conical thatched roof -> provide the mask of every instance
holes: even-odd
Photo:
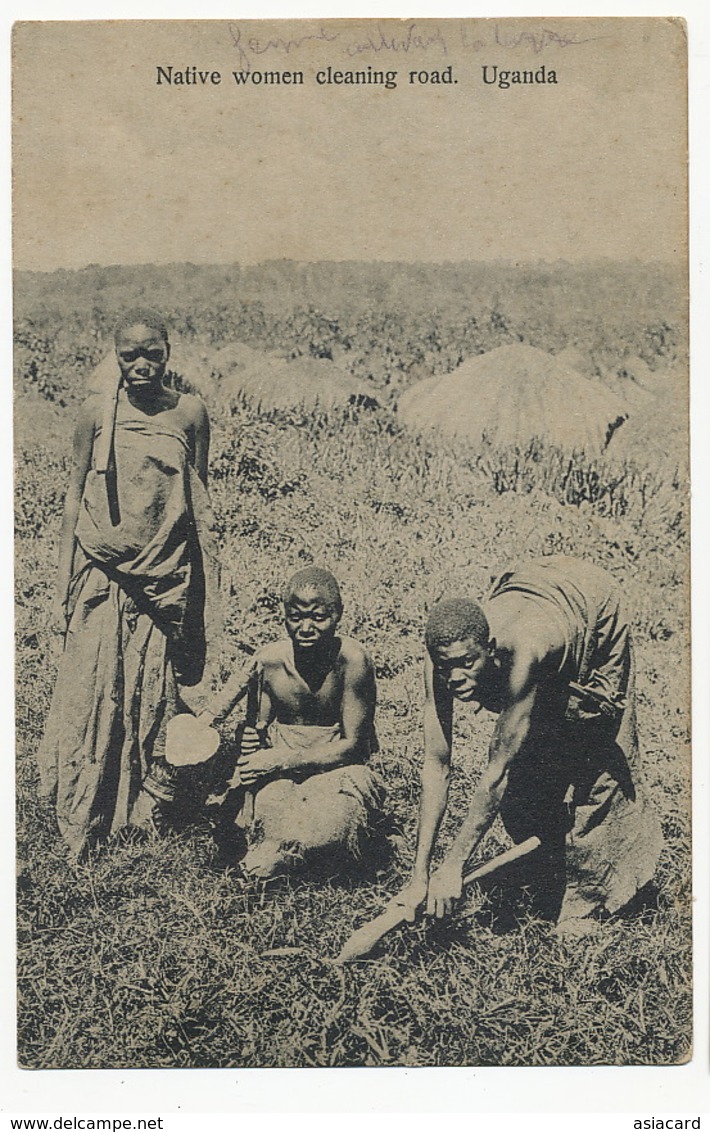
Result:
[[[313,407],[329,408],[363,398],[373,399],[371,392],[342,372],[338,366],[326,359],[301,357],[288,361],[275,355],[257,351],[241,343],[231,343],[215,353],[212,358],[212,367],[218,378],[223,395],[232,396],[244,393],[266,408]]]
[[[555,355],[558,362],[567,368],[571,368],[581,375],[593,379],[596,375],[595,366],[593,360],[588,352],[582,350],[578,347],[573,345],[568,345],[560,352]]]
[[[656,468],[679,467],[686,470],[688,462],[688,399],[687,374],[681,371],[671,372],[662,372],[652,375],[655,387],[653,392],[644,388],[644,399],[637,402],[630,411],[629,419],[611,439],[608,450],[610,458],[629,459],[642,466]]]
[[[467,360],[451,373],[437,379],[429,379],[412,388],[399,400],[398,411],[403,422],[419,430],[431,429],[478,445],[484,437],[497,445],[524,444],[536,436],[562,447],[598,452],[605,448],[611,434],[627,417],[625,406],[618,397],[599,383],[586,378],[543,351],[524,345],[509,345]]]

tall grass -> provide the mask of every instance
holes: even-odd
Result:
[[[285,576],[306,561],[330,565],[341,581],[346,604],[344,626],[373,652],[378,675],[380,752],[374,761],[388,783],[391,823],[360,872],[287,881],[266,890],[245,887],[220,859],[205,823],[162,841],[113,841],[80,865],[68,864],[50,814],[37,803],[34,757],[49,703],[55,664],[47,620],[55,564],[62,486],[66,479],[67,414],[53,401],[44,431],[18,429],[17,500],[18,848],[20,1060],[27,1067],[374,1066],[665,1064],[689,1055],[690,991],[686,529],[684,486],[679,480],[649,478],[629,465],[612,474],[604,465],[539,447],[471,455],[409,436],[390,415],[355,409],[334,413],[262,412],[244,400],[232,406],[212,405],[213,445],[210,475],[223,577],[223,672],[280,630],[279,594]],[[598,561],[623,582],[632,611],[639,659],[639,713],[645,772],[667,835],[654,899],[629,918],[612,920],[596,936],[564,946],[522,905],[506,933],[491,925],[490,895],[474,890],[451,923],[402,929],[365,963],[341,971],[331,963],[350,931],[376,912],[407,875],[412,859],[421,754],[422,626],[428,604],[445,592],[484,593],[492,575],[512,561],[551,551],[573,553]],[[455,769],[443,843],[447,844],[483,765],[493,722],[461,713],[456,722]],[[483,851],[489,854],[508,842],[497,824]],[[47,407],[36,388],[25,394],[40,415]],[[58,385],[75,388],[75,371],[58,374]]]

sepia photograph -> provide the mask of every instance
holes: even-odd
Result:
[[[18,1065],[25,1070],[685,1066],[693,1054],[690,696],[688,145],[688,28],[681,18],[608,18],[201,20],[27,20],[14,24],[12,47],[13,294]]]

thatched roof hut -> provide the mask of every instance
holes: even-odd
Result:
[[[223,394],[233,397],[243,393],[266,408],[330,408],[364,400],[371,403],[374,399],[371,391],[350,377],[330,360],[308,357],[300,357],[288,361],[276,355],[255,350],[241,343],[231,343],[214,353],[211,364]]]
[[[611,459],[631,459],[634,463],[659,470],[675,466],[687,472],[689,457],[689,414],[687,374],[679,369],[674,371],[661,371],[652,375],[654,386],[653,391],[644,387],[642,400],[637,396],[635,403],[629,398],[630,412],[628,422],[612,438],[607,451]]]
[[[614,432],[628,417],[623,401],[600,383],[584,377],[552,356],[538,349],[516,343],[466,360],[453,372],[439,378],[428,379],[411,388],[399,399],[398,412],[404,423],[420,431],[434,429],[443,434],[479,445],[484,438],[497,445],[524,444],[536,436],[562,447],[602,452]]]

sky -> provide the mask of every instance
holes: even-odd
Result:
[[[657,259],[684,263],[686,213],[685,37],[681,25],[667,20],[410,20],[252,22],[241,20],[135,22],[99,21],[24,23],[14,29],[14,266],[36,270],[82,267],[90,263],[257,262],[268,259],[322,260],[512,260]],[[395,70],[397,87],[322,84],[314,79],[329,66],[334,71]],[[482,81],[484,72],[524,69],[557,81],[502,88]],[[158,69],[220,71],[220,85],[157,83]],[[262,71],[303,71],[304,85],[254,85],[251,74]],[[409,72],[447,74],[452,83],[409,82]],[[245,86],[234,83],[233,70],[249,72]]]

